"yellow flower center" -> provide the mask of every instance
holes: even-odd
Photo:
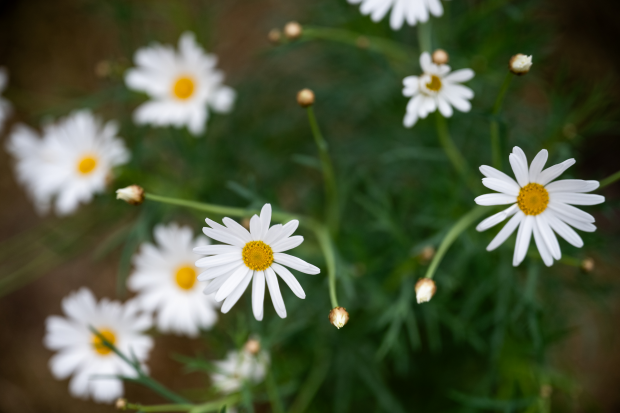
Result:
[[[272,248],[262,241],[251,241],[245,245],[242,251],[242,257],[246,266],[251,269],[257,271],[263,271],[270,267],[270,266],[274,261]]]
[[[541,213],[546,209],[549,202],[549,195],[544,186],[536,183],[530,183],[522,188],[517,198],[517,203],[520,209],[527,215],[537,215]]]
[[[78,170],[82,175],[86,175],[90,173],[96,168],[97,164],[97,159],[92,156],[86,156],[82,158],[78,164]]]
[[[435,75],[431,75],[431,79],[430,82],[426,84],[427,88],[432,91],[437,92],[441,89],[442,85],[441,79],[437,76]]]
[[[101,337],[93,333],[92,344],[96,352],[101,355],[108,355],[113,351],[105,345]],[[116,342],[116,336],[112,331],[107,329],[102,329],[104,330],[99,330],[100,335],[108,342],[114,345]]]
[[[196,281],[196,272],[194,268],[188,265],[182,267],[178,269],[175,275],[175,280],[178,286],[184,290],[188,290],[192,289]]]
[[[193,95],[195,87],[194,81],[188,77],[184,76],[177,79],[174,85],[173,90],[174,95],[179,99],[185,100],[189,98]]]

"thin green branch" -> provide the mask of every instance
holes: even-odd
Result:
[[[495,102],[492,113],[490,124],[490,128],[491,144],[493,164],[494,167],[501,170],[502,166],[501,145],[499,129],[499,120],[498,118],[504,98],[514,75],[509,71],[506,76],[501,87]]]
[[[334,247],[329,233],[326,228],[320,227],[315,229],[316,236],[323,253],[326,263],[328,275],[329,292],[332,308],[339,307],[336,292],[336,263]]]
[[[601,181],[600,180],[600,184],[599,189],[600,189],[609,185],[615,182],[620,179],[620,171],[619,171]]]
[[[420,53],[426,52],[430,53],[432,50],[432,31],[431,22],[430,20],[425,23],[418,22],[417,28],[418,34],[418,38]]]
[[[466,161],[459,150],[454,143],[450,136],[446,120],[438,110],[436,113],[436,127],[439,140],[447,156],[455,169],[463,178],[469,187],[474,191],[476,190],[476,185],[472,180],[469,173]]]

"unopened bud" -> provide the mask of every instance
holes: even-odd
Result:
[[[341,307],[335,307],[330,311],[329,315],[329,319],[330,323],[337,327],[339,329],[348,323],[349,319],[349,315],[345,308]]]
[[[117,198],[125,201],[132,205],[140,205],[144,200],[144,192],[143,188],[137,185],[132,185],[125,188],[120,189],[116,190]]]
[[[315,98],[315,96],[312,90],[305,88],[298,92],[297,97],[297,101],[300,106],[304,108],[308,107],[314,104]]]
[[[278,44],[280,42],[282,34],[280,30],[276,28],[274,28],[269,31],[268,36],[267,36],[269,41],[274,44]]]
[[[284,28],[284,33],[286,37],[290,40],[294,40],[300,37],[302,33],[302,27],[298,22],[294,21],[287,23]]]
[[[532,56],[527,56],[523,54],[516,54],[510,59],[509,64],[509,68],[512,73],[516,75],[523,75],[529,72],[532,65]]]
[[[116,409],[121,410],[126,410],[127,406],[127,400],[123,398],[120,398],[116,400],[115,405]]]
[[[586,272],[588,272],[588,273],[593,271],[595,267],[595,263],[593,259],[591,258],[586,258],[582,261],[581,265],[581,269]]]
[[[261,348],[260,342],[256,339],[250,339],[245,343],[244,348],[248,353],[255,355],[258,354]]]
[[[442,49],[438,49],[433,52],[432,56],[432,60],[434,63],[439,65],[446,64],[449,62],[449,56],[447,52]]]
[[[436,286],[433,280],[429,278],[422,278],[418,280],[415,286],[416,295],[417,303],[419,304],[429,302],[435,293],[436,291]]]
[[[435,248],[429,245],[430,246],[425,246],[419,254],[418,257],[421,263],[423,264],[427,264],[434,257],[435,253]]]

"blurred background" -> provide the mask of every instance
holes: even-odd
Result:
[[[178,362],[176,354],[217,358],[255,332],[277,338],[270,350],[285,405],[294,405],[311,366],[324,360],[324,372],[306,406],[308,411],[503,411],[549,411],[542,405],[496,403],[492,400],[550,399],[551,410],[573,412],[620,412],[620,373],[619,214],[620,184],[605,187],[606,204],[593,210],[599,231],[586,236],[583,251],[562,247],[564,253],[580,261],[591,256],[597,264],[591,273],[559,262],[549,271],[540,262],[499,271],[498,254],[508,263],[513,241],[493,258],[483,250],[490,235],[469,234],[479,251],[455,243],[437,275],[437,330],[421,325],[419,343],[408,344],[406,331],[393,330],[384,316],[399,295],[397,265],[439,241],[437,233],[473,206],[473,198],[458,188],[435,140],[431,121],[424,121],[411,130],[401,127],[406,103],[400,92],[402,77],[419,73],[417,31],[409,25],[394,33],[385,21],[375,24],[344,0],[195,0],[0,0],[0,65],[9,69],[9,84],[4,96],[13,103],[14,114],[2,133],[3,143],[13,124],[22,122],[38,128],[40,123],[88,106],[107,119],[118,119],[134,158],[108,191],[70,217],[38,216],[22,188],[16,183],[9,154],[0,149],[0,412],[105,412],[114,407],[71,398],[65,381],[55,381],[47,366],[51,353],[42,344],[46,316],[60,313],[61,298],[85,285],[99,297],[128,298],[123,286],[132,255],[157,222],[175,220],[200,231],[204,215],[148,203],[137,209],[113,200],[113,189],[137,182],[155,193],[237,206],[252,206],[268,201],[287,211],[320,215],[322,190],[315,149],[304,112],[295,103],[295,93],[308,86],[317,94],[316,112],[340,176],[345,218],[339,243],[341,304],[351,312],[351,323],[339,332],[326,322],[330,304],[324,278],[300,278],[309,298],[300,303],[288,290],[284,295],[290,317],[281,321],[270,307],[261,326],[252,319],[248,296],[200,340],[155,334],[156,345],[148,363],[154,378],[199,400],[209,386],[208,377]],[[450,122],[454,138],[472,165],[489,163],[488,116],[511,55],[519,52],[535,56],[531,74],[514,80],[506,100],[502,132],[507,137],[503,155],[516,143],[531,157],[543,146],[550,150],[552,161],[575,157],[574,177],[600,180],[619,170],[620,56],[618,49],[620,4],[615,0],[457,0],[445,3],[446,15],[432,20],[435,46],[448,50],[453,68],[472,67],[477,75],[470,85],[476,93],[471,114],[457,113]],[[153,41],[174,44],[184,30],[192,30],[207,51],[217,54],[228,84],[239,92],[233,114],[212,117],[206,135],[196,140],[183,131],[155,130],[131,124],[131,110],[144,99],[126,89],[121,74],[131,66],[134,50]],[[269,44],[267,32],[292,20],[311,26],[342,28],[361,35],[383,37],[403,44],[410,58],[398,60],[350,44],[307,38],[281,45]],[[148,403],[162,402],[156,395],[126,383],[128,399]],[[520,301],[529,275],[539,273],[534,302]],[[470,312],[466,295],[484,283],[490,285]],[[502,318],[499,300],[511,308],[524,305],[523,314]],[[494,286],[504,275],[515,281],[504,297]],[[302,253],[322,263],[316,244],[310,243]],[[269,403],[256,396],[255,411],[271,411]],[[365,374],[350,367],[366,361],[370,367]],[[476,323],[488,312],[496,315],[495,321]],[[455,202],[444,200],[457,192]]]

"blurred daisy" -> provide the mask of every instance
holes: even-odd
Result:
[[[268,354],[262,350],[255,354],[245,349],[241,351],[230,351],[225,360],[217,361],[213,362],[218,372],[211,374],[211,379],[214,386],[221,392],[226,394],[234,392],[241,388],[244,382],[254,384],[258,384],[264,380],[270,361]]]
[[[126,355],[132,355],[141,363],[145,361],[153,345],[153,339],[141,333],[152,326],[150,316],[138,313],[138,306],[132,300],[124,305],[119,302],[103,299],[98,303],[89,289],[83,288],[63,299],[62,306],[66,317],[51,316],[46,319],[46,335],[44,341],[47,348],[58,352],[50,360],[50,369],[57,379],[65,379],[73,375],[69,384],[70,393],[75,397],[86,399],[90,395],[95,401],[111,403],[124,393],[122,380],[108,376],[121,375],[136,378],[136,371],[104,344],[102,339],[89,329],[94,328],[108,341]]]
[[[137,124],[150,124],[156,126],[172,125],[176,127],[187,126],[192,134],[199,135],[204,132],[209,113],[209,108],[216,112],[226,113],[231,110],[236,95],[233,89],[222,84],[224,77],[223,73],[216,69],[217,57],[204,51],[196,42],[193,33],[187,32],[180,37],[177,52],[169,45],[155,44],[137,51],[134,59],[137,67],[129,70],[124,78],[129,89],[146,92],[153,99],[138,107],[133,116]]]
[[[7,100],[2,98],[1,95],[5,88],[8,82],[8,76],[7,72],[5,68],[0,67],[0,132],[2,132],[3,127],[4,123],[10,114],[12,109],[10,104]]]
[[[197,269],[194,263],[196,256],[192,248],[208,245],[210,241],[202,235],[194,239],[190,228],[172,223],[166,226],[160,224],[154,228],[154,237],[158,245],[147,243],[143,244],[140,251],[134,258],[135,271],[128,279],[128,288],[138,293],[137,300],[141,308],[147,311],[157,311],[156,325],[159,330],[166,333],[170,332],[196,337],[201,329],[210,329],[217,320],[217,314],[214,308],[215,304],[211,297],[206,297],[201,293],[208,283],[197,281]]]
[[[472,108],[469,99],[473,98],[474,94],[472,90],[460,84],[474,78],[474,72],[470,69],[461,69],[450,73],[450,66],[443,64],[438,65],[432,62],[430,54],[424,51],[420,58],[420,65],[424,73],[420,76],[409,76],[403,79],[403,96],[411,98],[408,103],[403,124],[407,127],[412,127],[419,118],[426,118],[429,113],[434,112],[438,109],[444,117],[452,117],[453,107],[462,112],[467,112]]]
[[[41,140],[34,131],[23,125],[18,125],[12,132],[6,149],[16,158],[16,172],[18,180],[24,185],[32,197],[39,212],[47,212],[54,196],[56,209],[59,215],[66,215],[75,211],[80,203],[89,203],[94,194],[103,192],[113,167],[127,162],[130,156],[122,140],[117,137],[118,127],[114,121],[104,124],[89,111],[83,110],[72,114],[53,125],[46,125]]]
[[[198,280],[213,280],[203,293],[208,294],[216,292],[215,300],[219,302],[225,299],[221,311],[226,314],[239,299],[253,278],[252,303],[254,316],[258,320],[262,320],[266,280],[276,312],[282,318],[286,318],[286,311],[278,283],[277,274],[286,282],[296,296],[304,300],[305,294],[300,284],[286,266],[307,274],[317,274],[321,271],[316,267],[296,257],[283,253],[300,245],[303,241],[303,236],[292,236],[299,223],[296,219],[284,225],[279,224],[269,227],[271,219],[271,204],[265,204],[259,216],[255,215],[250,219],[250,232],[231,218],[223,218],[223,226],[207,218],[206,222],[210,227],[204,227],[203,232],[211,238],[231,245],[213,245],[194,248],[194,252],[211,256],[197,260],[196,266],[207,270],[198,276]]]
[[[561,259],[561,251],[555,232],[575,247],[583,247],[583,240],[571,227],[588,232],[595,232],[594,217],[571,205],[595,205],[604,202],[604,196],[584,193],[597,189],[599,185],[598,181],[568,180],[553,181],[576,162],[573,158],[543,170],[549,154],[544,149],[539,152],[529,167],[524,152],[518,147],[514,147],[509,159],[516,181],[505,174],[489,166],[481,166],[480,170],[485,177],[482,181],[486,187],[499,192],[480,196],[475,199],[476,203],[484,206],[513,204],[508,208],[482,221],[477,227],[477,231],[483,231],[496,225],[512,215],[512,217],[487,247],[488,252],[500,246],[519,226],[512,265],[517,266],[522,262],[527,252],[532,234],[539,252],[545,264],[551,266],[554,260]]]
[[[414,26],[418,22],[425,23],[429,18],[429,13],[437,17],[443,16],[443,8],[440,0],[347,0],[352,4],[361,4],[360,10],[363,15],[370,15],[372,20],[375,22],[381,21],[391,8],[392,10],[390,17],[390,25],[393,30],[399,30],[406,20],[409,25]]]

